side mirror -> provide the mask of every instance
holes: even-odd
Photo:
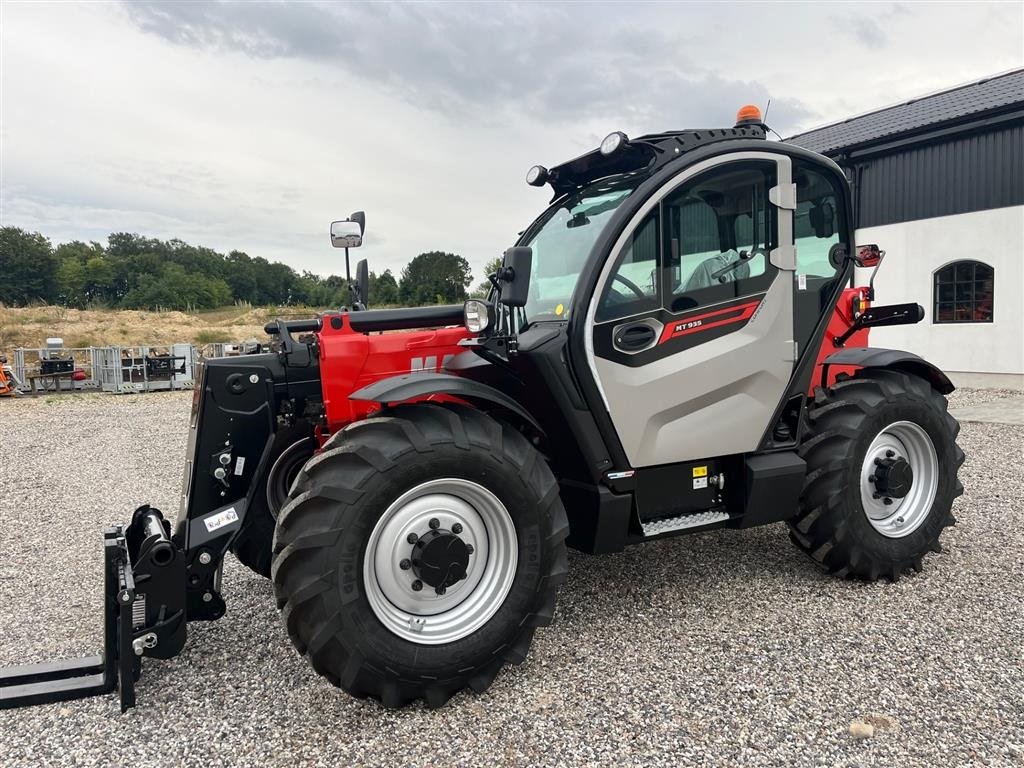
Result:
[[[332,246],[338,248],[354,248],[360,246],[362,241],[362,229],[357,222],[345,220],[332,222],[330,231]]]
[[[879,249],[877,244],[858,246],[855,258],[855,262],[858,267],[876,267],[880,263],[885,252]]]
[[[367,259],[362,259],[357,263],[356,272],[356,296],[358,304],[364,309],[368,306],[368,301],[369,281]]]
[[[362,235],[365,231],[365,225],[366,219],[364,211],[356,211],[349,216],[349,220],[358,224],[360,235]]]
[[[510,307],[523,307],[527,302],[532,262],[532,248],[524,246],[518,246],[507,249],[504,254],[503,265],[497,274],[501,292],[501,303]]]

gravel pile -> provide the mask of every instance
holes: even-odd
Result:
[[[461,695],[439,712],[417,707],[395,712],[352,699],[320,680],[294,652],[278,620],[270,585],[228,558],[224,577],[228,616],[215,623],[190,625],[187,648],[176,660],[145,660],[138,707],[122,717],[112,696],[0,713],[0,763],[7,766],[55,764],[108,765],[494,765],[1024,766],[1024,445],[1024,428],[970,423],[961,432],[966,493],[955,505],[960,524],[944,536],[945,553],[927,558],[924,572],[891,585],[843,582],[822,574],[789,543],[784,525],[746,531],[721,531],[661,541],[606,557],[573,556],[555,625],[539,632],[527,662],[502,674],[485,696]],[[132,396],[92,396],[0,402],[0,664],[96,652],[100,645],[100,529],[146,501],[172,513],[176,509],[187,427],[188,393]],[[963,392],[955,395],[960,406],[991,395]]]

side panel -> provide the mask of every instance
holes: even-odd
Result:
[[[639,367],[633,367],[595,356],[596,373],[611,407],[609,412],[632,467],[640,467],[738,453],[754,450],[790,379],[793,364],[792,317],[792,282],[784,272],[758,302],[750,319],[741,329]]]
[[[318,333],[324,403],[329,431],[334,431],[380,408],[374,403],[350,400],[350,395],[357,390],[382,379],[405,374],[441,371],[446,361],[463,350],[456,343],[472,335],[463,327],[453,327],[431,330],[370,334],[355,331],[345,322],[346,314],[325,319],[323,329]]]

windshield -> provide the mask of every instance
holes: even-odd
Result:
[[[549,210],[522,244],[533,248],[529,294],[525,309],[527,321],[562,319],[566,317],[572,296],[581,270],[595,242],[611,218],[616,208],[625,200],[643,179],[636,174],[607,177],[571,195],[556,208]]]

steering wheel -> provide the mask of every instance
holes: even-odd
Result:
[[[629,279],[618,273],[616,273],[613,278],[613,282],[618,281],[622,283],[641,299],[646,299],[647,295],[643,290]]]
[[[711,278],[720,282],[729,282],[724,276],[734,271],[742,265],[747,263],[752,260],[755,256],[760,255],[767,257],[767,249],[763,247],[759,246],[747,251],[741,251],[739,259],[733,261],[712,273]]]

